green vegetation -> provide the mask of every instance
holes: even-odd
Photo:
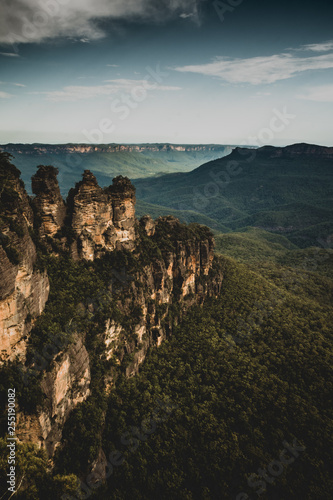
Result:
[[[267,280],[230,259],[224,259],[224,280],[221,296],[206,303],[204,308],[195,307],[188,314],[171,339],[150,353],[140,374],[131,380],[120,379],[109,401],[103,445],[106,454],[117,449],[125,455],[126,461],[114,469],[105,492],[98,491],[96,498],[115,499],[215,499],[233,499],[244,490],[252,499],[259,487],[250,488],[246,479],[260,468],[267,469],[271,461],[278,458],[285,441],[292,443],[295,438],[306,450],[276,478],[260,498],[325,500],[333,495],[333,483],[329,470],[333,426],[331,400],[333,386],[330,359],[333,339],[331,329],[332,306],[324,307],[316,301],[280,289]],[[160,423],[151,435],[130,443],[135,451],[122,444],[122,436],[133,427],[140,427],[142,420],[152,416],[157,401],[166,398],[177,406],[165,423]]]
[[[266,471],[270,463],[279,457],[285,440],[292,445],[295,439],[305,449],[278,477],[267,474],[274,482],[265,481],[267,490],[259,496],[264,499],[293,499],[323,500],[332,496],[333,484],[329,469],[333,430],[331,400],[333,386],[330,359],[332,348],[331,318],[333,312],[332,303],[322,304],[323,293],[310,298],[303,294],[303,282],[298,282],[302,293],[290,291],[282,284],[286,277],[276,274],[267,278],[230,258],[223,258],[224,280],[220,298],[207,300],[204,308],[194,306],[175,330],[174,335],[159,348],[150,352],[138,376],[130,379],[120,375],[110,397],[106,399],[95,384],[94,397],[79,405],[73,412],[64,429],[64,439],[67,445],[58,455],[53,475],[46,471],[42,456],[32,449],[29,456],[32,489],[17,498],[55,498],[66,490],[77,498],[75,481],[71,473],[87,474],[87,457],[96,457],[100,444],[108,457],[112,451],[118,450],[126,460],[114,468],[107,484],[98,489],[90,498],[125,500],[135,498],[139,500],[161,499],[230,500],[245,491],[253,499],[260,485],[260,477],[252,478],[252,488],[246,480],[260,468]],[[166,421],[158,421],[151,432],[142,434],[143,421],[153,417],[158,401],[170,401],[173,407]],[[282,238],[249,230],[249,240],[272,241],[279,254],[285,246],[287,252],[294,251]],[[143,439],[124,440],[125,433],[136,428]],[[112,258],[108,261],[96,261],[103,277]],[[38,475],[33,467],[37,460],[41,460]],[[118,256],[120,262],[130,256]],[[60,266],[59,279],[65,268]],[[105,426],[101,425],[106,411]]]
[[[246,228],[241,232],[223,234],[215,233],[216,249],[217,253],[230,256],[245,264],[251,269],[285,290],[305,297],[312,298],[323,304],[332,304],[333,281],[333,251],[329,248],[312,247],[305,249],[300,249],[293,244],[285,237],[254,228]]]
[[[62,446],[57,450],[54,469],[50,471],[44,453],[27,444],[18,448],[18,479],[23,482],[16,496],[20,500],[59,499],[64,492],[77,498],[75,474],[84,481],[102,446],[107,458],[118,449],[125,461],[114,466],[107,483],[89,497],[101,500],[170,500],[233,500],[242,492],[250,499],[260,496],[261,500],[325,500],[333,497],[333,481],[331,475],[333,423],[332,406],[333,384],[331,358],[333,348],[332,327],[333,265],[328,204],[332,196],[331,167],[324,159],[319,159],[315,170],[311,161],[303,160],[301,173],[299,159],[273,160],[265,156],[246,166],[204,210],[203,218],[216,217],[215,235],[216,247],[224,277],[220,296],[206,301],[203,307],[192,307],[174,329],[173,335],[158,348],[150,351],[137,377],[125,378],[124,366],[133,360],[133,349],[126,349],[126,343],[138,348],[132,327],[142,315],[141,308],[132,306],[131,315],[123,313],[122,300],[130,304],[132,291],[147,286],[137,277],[149,263],[154,264],[170,251],[174,251],[179,241],[211,238],[210,230],[198,224],[182,226],[158,222],[154,237],[147,238],[140,227],[141,240],[135,252],[114,252],[93,262],[74,262],[65,255],[56,258],[45,255],[46,249],[40,246],[39,266],[47,269],[51,284],[50,298],[44,312],[34,324],[29,341],[27,369],[15,363],[7,363],[1,370],[0,396],[4,410],[7,386],[16,386],[19,408],[29,414],[44,403],[37,372],[30,373],[35,352],[42,352],[46,344],[54,339],[65,347],[78,335],[84,336],[90,360],[92,379],[90,396],[73,410],[64,427]],[[190,202],[194,187],[202,186],[210,167],[204,166],[191,174],[174,176],[169,176],[170,183],[139,181],[138,185],[149,201],[177,206],[180,199]],[[126,335],[119,349],[124,364],[121,370],[114,359],[106,361],[101,335],[107,318],[113,318],[125,328]],[[303,450],[277,474],[269,465],[278,459],[287,441],[291,446],[296,441]],[[163,421],[155,419],[156,407],[161,401],[171,402],[169,417]],[[6,440],[0,439],[1,485],[5,492]],[[108,397],[104,390],[103,378],[111,372],[116,383]],[[154,215],[165,215],[166,208],[142,202],[141,210],[155,210]],[[6,415],[3,411],[0,422],[2,435],[6,433]],[[169,313],[178,316],[181,305],[175,301]],[[27,388],[22,381],[22,369],[30,379]],[[289,226],[274,233],[262,228]],[[226,163],[212,162],[213,173]],[[161,304],[156,311],[163,316],[167,309]],[[221,233],[220,221],[228,227],[228,232]],[[19,235],[20,228],[12,226],[10,231]],[[176,298],[179,285],[175,279],[174,292]]]
[[[154,151],[134,152],[115,152],[111,153],[101,152],[68,154],[66,151],[62,151],[60,145],[58,151],[52,151],[52,145],[49,153],[39,153],[34,150],[34,146],[28,145],[22,145],[22,147],[14,148],[6,148],[15,156],[15,163],[22,173],[22,178],[30,191],[31,176],[35,174],[37,165],[52,165],[60,170],[59,181],[62,194],[65,198],[70,188],[74,186],[84,169],[89,169],[95,174],[100,185],[107,186],[111,184],[114,176],[121,175],[127,176],[131,179],[149,177],[174,172],[190,171],[208,161],[221,157],[229,151],[229,146],[226,150],[222,145],[218,151]],[[44,150],[47,145],[40,145]]]
[[[75,475],[62,476],[56,475],[52,476],[47,460],[46,454],[43,450],[39,450],[33,445],[29,443],[19,444],[17,442],[15,452],[15,477],[16,489],[15,498],[22,500],[40,500],[44,499],[55,500],[59,500],[62,494],[73,495],[76,493],[78,480]],[[2,486],[1,491],[3,498],[10,498],[11,493],[7,490],[8,471],[8,465],[7,461],[8,455],[8,442],[5,438],[0,438],[0,483]],[[3,494],[6,489],[8,494]]]
[[[211,218],[192,210],[178,210],[172,209],[168,207],[164,207],[160,205],[154,205],[150,203],[145,202],[141,200],[137,200],[136,207],[136,216],[140,218],[145,215],[149,214],[153,219],[155,219],[161,216],[167,216],[171,215],[179,219],[183,223],[198,223],[210,227],[211,229],[223,232],[229,232],[230,229]]]
[[[309,155],[303,151],[294,155],[275,154],[275,147],[270,154],[263,150],[243,150],[242,154],[236,151],[226,157],[209,162],[190,172],[171,174],[150,179],[139,179],[134,181],[137,191],[137,198],[142,202],[153,205],[154,215],[159,214],[157,205],[161,205],[160,211],[164,213],[166,207],[179,212],[186,219],[188,213],[195,212],[212,220],[208,225],[215,230],[220,223],[233,231],[238,231],[247,226],[252,226],[286,235],[290,241],[303,248],[318,245],[318,237],[325,240],[332,233],[333,199],[333,180],[332,159],[319,154]]]

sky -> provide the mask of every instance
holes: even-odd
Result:
[[[212,0],[2,0],[0,6],[0,143],[142,143],[163,142],[192,144],[285,145],[300,142],[332,146],[333,86],[333,5],[331,0],[318,1]]]

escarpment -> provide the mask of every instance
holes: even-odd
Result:
[[[61,197],[54,167],[41,166],[31,181],[35,198],[29,199],[17,170],[6,158],[1,180],[4,187],[2,195],[0,266],[3,278],[0,287],[0,340],[4,359],[13,360],[22,343],[22,359],[20,383],[28,388],[37,383],[41,394],[40,401],[27,408],[18,400],[18,438],[23,441],[31,441],[44,448],[51,458],[62,442],[63,429],[76,407],[97,393],[108,394],[120,373],[128,377],[135,375],[151,347],[158,347],[180,321],[192,305],[203,303],[206,297],[219,295],[223,277],[219,261],[214,255],[214,239],[208,228],[194,224],[186,226],[173,217],[161,217],[154,221],[149,215],[138,221],[135,216],[135,190],[129,179],[121,176],[115,178],[111,186],[101,189],[91,171],[84,171],[82,179],[69,193],[65,203]],[[12,244],[19,254],[12,253]],[[49,297],[49,278],[51,285]]]
[[[65,204],[62,198],[56,177],[58,171],[52,167],[40,166],[37,172],[32,179],[32,191],[36,195],[32,202],[35,214],[35,226],[40,237],[50,250],[56,246],[68,247],[71,257],[77,260],[81,259],[90,260],[100,257],[107,251],[112,251],[116,249],[134,249],[136,220],[135,215],[135,191],[129,179],[120,176],[113,179],[113,185],[103,189],[99,186],[95,177],[90,171],[85,170],[82,179],[69,193]]]
[[[37,222],[41,236],[52,236],[60,230],[64,222],[66,212],[66,208],[63,200],[61,196],[57,178],[58,170],[51,166],[40,166],[37,172],[32,178],[32,192],[36,195],[33,201],[33,205],[40,218]]]
[[[26,350],[26,338],[32,326],[34,319],[42,313],[49,295],[49,281],[46,273],[36,268],[37,258],[36,247],[30,235],[33,225],[33,213],[28,196],[20,179],[20,173],[10,162],[9,155],[0,155],[0,273],[1,277],[0,284],[0,361],[13,360],[17,355],[23,360]]]
[[[75,236],[75,240],[71,246],[71,253],[74,258],[82,258],[90,260],[100,256],[103,251],[112,251],[117,248],[124,248],[133,249],[135,237],[135,191],[129,180],[122,177],[115,178],[112,186],[104,190],[98,186],[96,178],[91,172],[86,170],[83,175],[82,181],[78,183],[74,189],[70,190],[67,201],[68,205],[68,214],[69,224]]]
[[[72,410],[89,396],[91,377],[88,353],[80,337],[77,337],[74,342],[63,352],[60,352],[52,362],[49,370],[42,372],[41,387],[44,399],[43,407],[39,408],[36,412],[28,414],[21,412],[18,413],[18,419],[17,436],[21,441],[32,442],[45,448],[47,454],[51,457],[54,453],[61,440],[63,426]]]

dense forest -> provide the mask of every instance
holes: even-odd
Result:
[[[1,414],[0,419],[0,481],[2,498],[8,498],[7,482],[6,400],[8,387],[15,387],[19,410],[29,417],[45,403],[41,386],[42,372],[48,372],[57,353],[50,354],[50,363],[41,370],[33,368],[34,353],[42,351],[50,338],[55,338],[63,348],[76,342],[76,332],[83,332],[91,369],[90,395],[75,407],[64,425],[61,442],[51,460],[44,451],[29,443],[17,443],[17,467],[18,489],[14,497],[23,500],[113,499],[242,500],[260,498],[270,500],[325,500],[333,496],[333,481],[331,475],[333,423],[332,406],[332,329],[333,255],[330,238],[317,240],[317,246],[302,248],[291,238],[249,226],[234,232],[215,232],[216,250],[212,271],[217,269],[224,276],[219,295],[210,297],[181,312],[180,283],[174,282],[174,300],[167,313],[161,303],[154,312],[170,325],[168,338],[158,347],[151,347],[136,376],[130,377],[126,371],[140,347],[134,328],[144,312],[134,305],[133,290],[145,289],[145,270],[152,262],[156,265],[177,249],[180,241],[207,241],[211,236],[210,229],[197,224],[175,225],[171,233],[166,222],[160,221],[152,238],[140,226],[135,250],[116,250],[92,261],[71,259],[61,243],[64,234],[41,241],[35,228],[28,229],[37,249],[36,269],[42,274],[46,269],[50,283],[50,294],[44,311],[34,323],[30,332],[25,367],[17,359],[3,364],[0,375]],[[126,332],[112,357],[107,359],[101,336],[108,318],[114,319]],[[18,237],[24,230],[2,216],[1,228],[9,224],[8,234]],[[19,197],[5,185],[3,203],[10,200],[16,210]],[[17,257],[5,237],[0,242],[14,265]],[[98,462],[104,466],[107,480],[92,471]],[[112,388],[105,389],[106,374],[112,374]],[[209,275],[200,277],[200,286],[207,286]],[[17,172],[14,166],[10,174],[16,179]],[[128,309],[119,307],[120,297]],[[104,294],[111,281],[110,293]]]
[[[325,304],[325,293],[312,300],[298,289],[296,294],[284,290],[232,260],[224,259],[225,277],[221,297],[206,304],[204,308],[194,308],[172,338],[157,351],[152,352],[140,375],[132,380],[122,380],[110,398],[104,436],[104,449],[122,451],[125,462],[112,470],[104,498],[126,499],[135,498],[229,499],[236,498],[299,499],[328,499],[333,493],[333,485],[329,470],[332,454],[332,388],[331,365],[332,334],[331,325],[332,309]],[[154,419],[154,409],[160,400],[170,401],[170,412],[165,422],[157,423],[145,432],[143,419]],[[286,444],[294,444],[297,449],[287,465],[279,465],[279,457]],[[131,428],[134,438],[124,447],[122,437]]]
[[[332,495],[333,485],[329,470],[332,446],[332,388],[331,355],[332,351],[331,304],[332,281],[326,277],[325,286],[321,286],[318,271],[303,269],[308,260],[305,255],[297,267],[271,263],[266,275],[228,257],[223,258],[224,287],[219,298],[207,300],[204,307],[193,307],[174,332],[173,336],[158,349],[152,350],[138,376],[128,379],[122,373],[108,399],[98,385],[100,366],[96,355],[93,395],[75,409],[64,430],[63,447],[58,453],[52,474],[42,451],[33,450],[32,445],[21,445],[21,466],[32,485],[16,498],[58,498],[67,491],[70,498],[151,499],[155,498],[200,499],[264,498],[271,499],[327,499]],[[75,295],[84,287],[98,286],[98,281],[90,282],[88,265],[65,262],[60,266],[49,266],[54,286],[49,308],[41,319],[44,328],[55,323],[55,311],[72,296],[74,302],[83,298]],[[88,476],[82,473],[93,460],[101,442],[108,461],[108,483],[96,491]],[[327,250],[325,256],[317,259],[319,269],[331,254]],[[74,473],[81,479],[81,498],[76,489],[76,481]],[[90,354],[99,351],[92,338]],[[101,426],[103,410],[107,412],[105,424]],[[32,389],[31,398],[38,397]]]
[[[332,199],[333,193],[332,170],[332,149],[303,143],[280,148],[267,145],[257,149],[236,148],[230,155],[204,164],[190,172],[177,173],[159,176],[154,178],[136,179],[135,184],[139,201],[149,205],[156,215],[167,207],[178,212],[178,216],[182,217],[189,222],[199,215],[212,220],[204,223],[217,230],[222,226],[222,232],[238,231],[248,226],[256,227],[287,236],[290,241],[302,248],[318,245],[317,238],[326,239],[332,232]]]

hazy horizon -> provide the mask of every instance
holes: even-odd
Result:
[[[202,143],[196,142],[192,143],[188,142],[183,142],[175,143],[164,141],[159,142],[123,142],[119,143],[115,142],[106,143],[70,142],[25,142],[19,142],[1,143],[0,146],[13,145],[19,145],[32,146],[36,145],[55,146],[60,146],[71,145],[69,144],[88,146],[86,145],[95,146],[109,146],[113,145],[134,146],[143,146],[158,145],[187,146],[230,146],[247,148],[252,148],[267,147],[271,146],[276,147],[287,147],[299,144],[306,144],[315,146],[332,148],[333,146],[332,144],[325,145],[325,144],[312,143],[304,142],[305,141],[294,143],[296,142],[278,145],[268,144],[263,144],[258,146],[251,144],[242,144],[241,146],[237,144],[223,143]]]

